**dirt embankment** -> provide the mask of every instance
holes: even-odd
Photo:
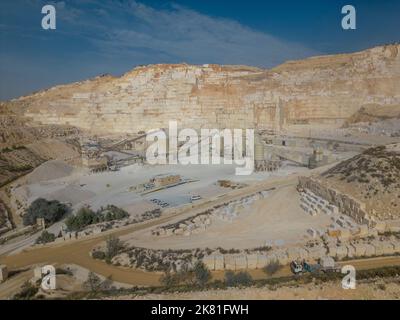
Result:
[[[368,281],[364,281],[357,284],[356,289],[352,290],[346,290],[342,288],[340,281],[328,283],[318,283],[316,282],[305,285],[300,285],[284,286],[277,288],[273,286],[268,286],[260,288],[247,288],[243,289],[235,288],[230,288],[226,290],[214,290],[197,292],[162,294],[150,294],[142,296],[119,296],[115,299],[126,300],[140,299],[151,300],[165,299],[170,300],[221,300],[219,299],[228,300],[302,300],[361,300],[400,299],[400,286],[399,279],[376,279]]]

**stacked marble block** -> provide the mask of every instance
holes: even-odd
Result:
[[[321,213],[328,215],[337,214],[339,213],[338,207],[329,203],[328,201],[318,196],[308,189],[306,189],[300,193],[300,202],[301,202],[300,206],[304,211],[312,216],[315,216]]]

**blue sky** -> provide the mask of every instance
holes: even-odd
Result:
[[[281,0],[277,1],[204,0],[177,0],[173,1],[151,0],[76,0],[54,1],[28,0],[0,0],[0,100],[5,100],[58,84],[81,80],[107,73],[118,75],[128,71],[138,65],[158,63],[177,63],[184,62],[194,64],[212,63],[225,64],[243,64],[269,68],[285,61],[316,55],[355,51],[382,44],[400,41],[400,0],[394,0]],[[353,4],[357,11],[357,30],[346,31],[341,28],[341,7],[346,4]],[[43,30],[41,26],[41,7],[46,4],[54,4],[57,10],[57,30]]]

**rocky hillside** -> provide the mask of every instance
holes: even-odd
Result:
[[[369,104],[364,106],[363,106],[354,114],[346,121],[345,126],[347,126],[351,124],[369,122],[367,123],[381,121],[392,119],[400,119],[400,105],[385,105],[385,106],[374,104]]]
[[[358,53],[316,57],[300,61],[291,61],[270,70],[241,66],[228,66],[210,65],[196,66],[183,64],[175,65],[154,65],[135,68],[121,77],[104,76],[82,82],[59,86],[11,101],[0,104],[0,109],[11,110],[33,123],[57,125],[69,125],[99,133],[133,133],[158,127],[167,127],[170,120],[177,120],[180,126],[217,128],[224,127],[236,128],[253,127],[264,129],[274,129],[289,128],[295,125],[331,124],[339,126],[363,106],[369,104],[377,104],[383,106],[400,104],[400,44],[395,44],[369,49]]]
[[[325,182],[342,192],[353,196],[366,204],[367,210],[381,220],[390,219],[400,219],[400,144],[376,147],[367,150],[363,153],[341,163],[322,174],[321,178],[324,178]]]
[[[74,159],[79,159],[79,151],[75,142],[76,136],[79,132],[77,129],[69,126],[51,125],[36,125],[8,110],[3,109],[0,115],[0,187],[14,180],[18,177],[24,175],[45,161],[51,159],[60,159],[70,161],[74,161]]]

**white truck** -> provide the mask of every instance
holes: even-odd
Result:
[[[315,273],[322,272],[326,273],[335,272],[339,272],[341,271],[340,266],[338,266],[332,257],[327,256],[319,259],[319,263],[317,264],[311,264],[307,263],[304,259],[302,262],[297,261],[293,261],[290,263],[290,267],[293,274],[298,275],[309,272],[310,273]]]

